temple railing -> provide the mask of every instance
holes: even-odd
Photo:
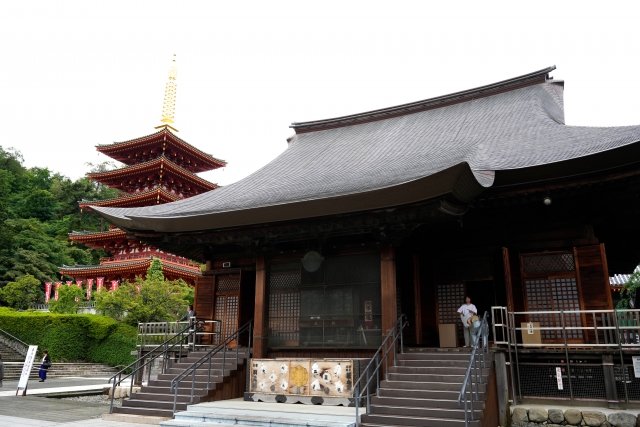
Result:
[[[380,395],[380,377],[383,372],[388,375],[388,368],[391,366],[396,366],[396,359],[395,355],[399,351],[400,355],[404,353],[403,338],[403,330],[408,325],[407,318],[404,314],[401,314],[390,332],[384,339],[381,345],[375,353],[359,378],[354,383],[355,387],[354,392],[355,404],[356,426],[360,425],[360,418],[359,411],[361,404],[363,398],[366,402],[364,413],[366,414],[370,412],[370,403],[373,388],[378,398]]]
[[[606,401],[611,402],[640,402],[640,370],[637,365],[640,360],[640,309],[586,310],[556,310],[511,312],[505,307],[492,307],[492,323],[493,345],[496,350],[507,351],[510,374],[509,388],[514,402],[524,398],[542,398],[566,400]]]
[[[142,349],[155,346],[167,340],[178,333],[190,324],[186,321],[184,322],[151,322],[138,324],[137,348]],[[218,334],[214,326],[220,322],[213,320],[194,320],[195,330],[193,333],[195,337],[189,344],[193,349],[212,346],[216,340],[215,338]]]
[[[94,301],[85,301],[87,302],[82,302],[78,303],[77,308],[79,310],[95,309],[96,307],[96,302]],[[48,304],[33,304],[29,306],[29,309],[35,311],[45,311],[45,312],[50,310],[50,304],[46,303]]]
[[[22,341],[16,337],[1,329],[0,330],[0,342],[13,350],[25,357],[28,351],[29,345]]]

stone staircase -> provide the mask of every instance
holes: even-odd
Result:
[[[25,357],[12,348],[5,344],[0,341],[0,353],[3,362],[18,362],[23,361]]]
[[[380,397],[372,397],[370,412],[361,417],[363,427],[409,426],[432,427],[465,427],[464,409],[459,406],[457,401],[469,361],[470,352],[450,352],[433,350],[433,351],[409,352],[397,355],[397,366],[389,368],[388,380],[381,381],[379,393]],[[474,402],[475,420],[469,422],[469,427],[481,427],[487,394],[487,384],[491,375],[492,353],[487,356],[487,367],[483,371],[483,384],[479,386],[479,402]]]
[[[61,363],[53,362],[52,366],[47,372],[47,378],[66,377],[100,377],[109,378],[119,371],[117,369],[108,365],[89,363]],[[5,375],[4,380],[18,379],[22,372],[24,361],[19,362],[4,362]],[[30,373],[30,378],[34,379],[38,379],[39,363],[35,363]]]
[[[194,403],[207,402],[242,397],[245,390],[246,363],[251,354],[247,351],[239,352],[237,365],[235,359],[236,351],[229,350],[226,356],[225,367],[223,373],[223,355],[221,351],[212,358],[211,369],[212,374],[209,389],[207,386],[208,362],[196,371],[195,381]],[[116,413],[173,418],[174,393],[170,389],[171,380],[184,371],[201,357],[203,353],[194,352],[171,365],[164,374],[159,374],[157,379],[149,381],[148,385],[142,386],[140,392],[132,394],[130,398],[123,401],[122,406],[113,408]],[[185,411],[190,403],[191,386],[192,381],[190,376],[181,382],[178,392],[176,411]]]

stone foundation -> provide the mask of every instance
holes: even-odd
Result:
[[[637,416],[629,413],[621,412],[612,413],[607,416],[603,413],[595,410],[583,411],[572,409],[565,410],[537,408],[527,409],[519,407],[512,411],[511,423],[512,427],[534,427],[544,425],[548,427],[563,426],[580,426],[603,427],[635,427],[640,424]]]

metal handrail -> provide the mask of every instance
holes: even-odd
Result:
[[[163,373],[166,367],[166,355],[178,345],[181,359],[182,355],[183,344],[186,340],[187,343],[195,341],[195,334],[198,329],[196,321],[188,325],[178,333],[140,357],[134,362],[125,367],[109,379],[108,384],[113,380],[112,393],[111,391],[110,414],[113,410],[113,404],[115,393],[115,388],[128,378],[131,377],[130,386],[130,396],[133,388],[133,376],[157,359],[163,355]],[[123,378],[122,376],[126,371],[134,366],[135,368]],[[153,355],[158,349],[165,348],[160,353]],[[151,369],[149,367],[147,383],[149,382]],[[140,366],[140,362],[146,358],[149,359]],[[184,332],[188,332],[185,336]],[[176,341],[170,345],[175,339]],[[118,379],[116,382],[116,376]]]
[[[485,356],[488,352],[488,325],[487,320],[488,314],[486,311],[483,316],[481,324],[478,333],[475,338],[469,362],[458,399],[458,406],[462,405],[463,398],[464,396],[464,405],[465,427],[468,427],[469,417],[467,401],[470,401],[471,416],[471,420],[475,420],[474,405],[474,394],[473,387],[475,383],[475,401],[479,401],[479,385],[483,384],[482,375],[482,369],[486,368],[486,361]],[[481,361],[477,360],[476,353],[482,341]],[[467,398],[467,386],[470,381],[470,399]],[[478,367],[479,363],[482,366]],[[471,375],[473,369],[473,376]]]
[[[253,319],[252,319],[221,342],[214,348],[202,356],[179,374],[171,381],[170,390],[174,392],[174,396],[173,413],[176,414],[177,399],[180,383],[191,374],[191,385],[190,404],[193,404],[195,389],[195,377],[198,368],[208,361],[207,388],[210,389],[211,379],[211,359],[223,349],[222,374],[223,378],[226,370],[226,361],[227,345],[236,340],[235,353],[236,367],[239,359],[238,356],[240,335],[247,330],[249,338],[248,345],[249,352],[251,348],[252,328]]]
[[[4,335],[5,339],[4,344],[5,344],[25,357],[28,351],[29,345],[24,342],[11,334],[1,329],[0,330],[0,335]]]
[[[380,346],[367,365],[364,371],[355,382],[355,387],[354,392],[356,412],[356,426],[359,426],[359,412],[360,402],[365,391],[367,392],[366,407],[365,414],[369,413],[370,409],[370,384],[375,374],[376,380],[376,394],[379,398],[380,372],[381,365],[385,364],[385,372],[388,377],[388,355],[393,348],[395,357],[396,342],[399,338],[400,342],[400,354],[404,354],[403,343],[403,330],[408,324],[406,315],[401,314],[392,329],[387,335]],[[360,384],[364,379],[366,374],[366,382],[361,390]],[[374,362],[376,366],[371,374],[369,373]],[[393,361],[393,366],[396,366],[396,359],[394,356]],[[387,346],[388,339],[392,339],[392,342]],[[378,358],[382,353],[384,348],[384,352],[379,361]]]

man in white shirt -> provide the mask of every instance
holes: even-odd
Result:
[[[462,305],[457,311],[460,315],[463,326],[463,331],[465,344],[464,347],[470,347],[472,342],[471,337],[471,330],[467,322],[470,317],[477,314],[477,308],[471,303],[471,299],[467,296],[465,299],[465,304]]]

